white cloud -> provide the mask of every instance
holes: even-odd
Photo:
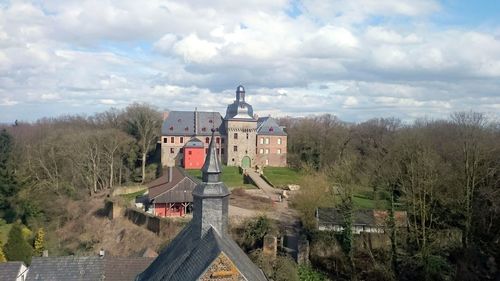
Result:
[[[440,12],[441,6],[435,1],[390,0],[386,1],[363,0],[306,1],[302,2],[252,0],[243,2],[216,1],[206,6],[203,1],[171,2],[156,0],[141,2],[129,0],[70,0],[64,1],[48,0],[43,2],[15,1],[0,5],[0,105],[5,106],[0,113],[0,121],[12,118],[34,118],[49,114],[66,113],[70,104],[77,110],[93,112],[111,106],[123,106],[132,101],[150,102],[161,108],[189,110],[195,108],[224,111],[225,105],[233,100],[234,88],[240,83],[247,86],[249,100],[259,114],[298,115],[329,112],[348,120],[358,120],[386,114],[412,118],[419,115],[445,115],[454,110],[469,109],[494,111],[500,101],[498,95],[500,84],[500,38],[497,29],[437,26],[429,16]],[[34,110],[24,110],[32,105]]]

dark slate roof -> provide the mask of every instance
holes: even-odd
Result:
[[[161,131],[163,136],[189,136],[193,135],[211,136],[211,129],[214,128],[217,130],[217,135],[224,134],[225,130],[222,116],[217,112],[184,111],[171,111],[166,119],[163,123]],[[195,124],[195,119],[196,121],[196,127]]]
[[[279,125],[275,119],[271,117],[260,117],[262,118],[258,118],[257,125],[257,134],[260,135],[268,135],[287,136],[286,132],[284,132],[283,128]]]
[[[194,229],[194,225],[190,223],[162,252],[156,260],[151,265],[151,266],[138,276],[137,280],[141,281],[145,280],[152,281],[184,281],[197,280],[220,254],[223,253],[230,259],[239,271],[247,280],[252,281],[267,280],[262,271],[256,266],[252,262],[233,240],[225,234],[220,234],[212,228],[200,239],[195,239]]]
[[[23,262],[20,262],[15,261],[11,262],[6,262],[0,263],[0,280],[5,281],[15,281],[18,276],[21,272],[20,271],[23,264]]]
[[[202,141],[197,138],[191,138],[185,145],[184,147],[189,148],[189,147],[194,148],[192,147],[196,148],[197,147],[202,148],[204,147],[204,143]]]
[[[172,178],[169,182],[168,176],[168,172],[164,172],[159,178],[151,182],[147,185],[149,190],[148,195],[149,201],[153,200],[157,203],[191,202],[193,201],[192,192],[199,181],[186,173],[184,170],[178,167],[173,167]]]
[[[63,256],[65,257],[33,257],[31,265],[30,265],[27,277],[27,281],[32,281],[36,280],[45,281],[93,281],[104,280],[104,275],[102,258],[97,256],[91,257]]]
[[[388,217],[388,211],[384,210],[355,210],[353,216],[353,225],[377,226],[381,226],[385,225]],[[317,208],[317,214],[318,222],[323,225],[325,224],[340,225],[344,224],[344,218],[339,210],[335,208]],[[407,225],[407,216],[405,211],[396,211],[394,214],[397,227],[403,227]]]
[[[155,258],[143,257],[131,257],[127,258],[109,257],[104,257],[104,265],[105,281],[119,281],[134,280],[136,276],[147,268],[152,262]]]
[[[220,174],[222,171],[220,162],[219,157],[216,151],[215,146],[215,141],[214,134],[214,130],[212,133],[212,137],[210,142],[208,152],[203,166],[201,170],[203,174]]]

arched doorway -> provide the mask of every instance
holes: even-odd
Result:
[[[243,169],[250,168],[251,166],[251,161],[250,157],[246,156],[245,155],[242,159],[241,165]]]

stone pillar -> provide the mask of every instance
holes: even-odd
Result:
[[[263,243],[263,254],[269,257],[276,258],[277,254],[277,237],[273,235],[269,235],[264,236]]]

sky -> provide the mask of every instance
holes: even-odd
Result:
[[[123,108],[134,102],[149,103],[161,110],[203,110],[224,112],[227,104],[233,102],[236,86],[245,85],[247,99],[259,116],[304,116],[327,113],[335,115],[346,121],[357,122],[378,117],[396,117],[406,121],[422,118],[447,118],[453,111],[480,111],[497,120],[500,116],[500,1],[438,0],[293,0],[202,1],[70,0],[9,1],[0,0],[0,122],[33,121],[42,117],[54,117],[67,114],[91,114],[112,108]]]

